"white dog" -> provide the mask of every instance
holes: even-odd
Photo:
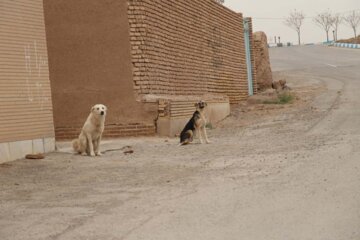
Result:
[[[99,104],[95,104],[92,108],[90,113],[82,129],[78,139],[73,140],[72,144],[74,150],[78,153],[83,155],[86,154],[92,156],[101,156],[100,147],[100,143],[103,131],[104,131],[104,126],[107,109],[106,105]]]

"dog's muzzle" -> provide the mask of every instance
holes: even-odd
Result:
[[[103,115],[104,115],[104,111],[101,111],[100,114]]]

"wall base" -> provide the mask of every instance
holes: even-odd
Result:
[[[43,138],[45,139],[41,139],[27,140],[14,142],[0,143],[0,163],[5,163],[3,162],[11,161],[24,158],[26,154],[46,153],[50,152],[55,151],[55,138]]]
[[[105,124],[105,129],[102,138],[114,138],[136,136],[152,136],[156,134],[155,125],[154,123],[128,123],[124,124]],[[72,140],[77,138],[81,132],[82,126],[73,127],[72,126],[68,127],[56,127],[55,129],[56,141],[63,141]]]
[[[160,117],[157,121],[157,131],[158,135],[171,137],[178,136],[184,127],[191,117],[192,113],[186,116],[168,117]],[[230,106],[229,102],[221,102],[219,103],[209,103],[207,109],[205,113],[208,123],[215,124],[220,121],[226,118],[230,113]],[[195,112],[195,107],[194,110]]]

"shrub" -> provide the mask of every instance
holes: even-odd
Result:
[[[285,104],[292,103],[294,99],[294,96],[289,92],[282,92],[277,95],[277,99],[268,101],[265,101],[262,103],[267,104]]]

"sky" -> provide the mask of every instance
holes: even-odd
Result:
[[[278,0],[225,0],[225,6],[226,6],[234,11],[243,13],[244,17],[253,17],[253,25],[254,31],[264,31],[268,37],[268,41],[273,40],[274,36],[280,36],[282,42],[289,42],[297,44],[297,35],[296,31],[286,26],[283,22],[283,18],[287,17],[291,11],[295,9],[304,13],[306,18],[301,31],[302,33],[301,43],[314,43],[326,41],[326,35],[325,30],[316,26],[312,19],[317,14],[328,9],[334,13],[345,13],[354,10],[360,10],[360,0]],[[338,39],[346,39],[354,36],[353,30],[344,23],[339,26],[338,35]],[[333,38],[331,29],[330,39],[331,41]],[[357,31],[360,32],[360,25]]]

